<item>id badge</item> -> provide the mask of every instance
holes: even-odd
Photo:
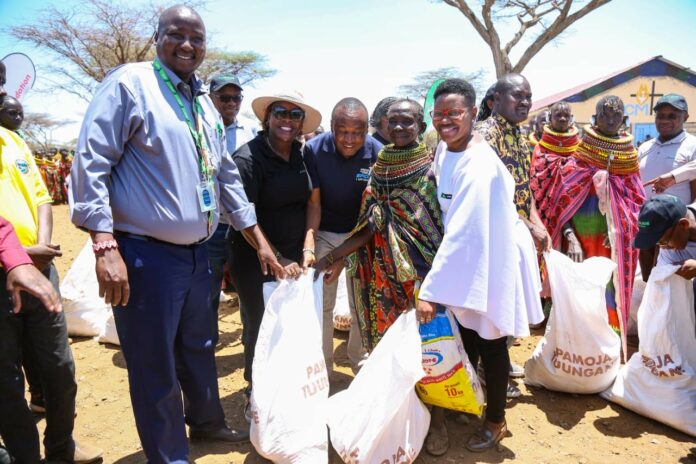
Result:
[[[215,191],[213,182],[201,182],[196,186],[198,197],[199,204],[201,212],[207,212],[215,210],[216,206]]]

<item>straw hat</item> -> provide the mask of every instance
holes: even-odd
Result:
[[[320,125],[322,117],[319,111],[305,103],[301,95],[296,93],[288,95],[274,95],[258,97],[252,101],[252,109],[259,120],[263,121],[268,108],[272,103],[280,101],[287,102],[297,106],[304,110],[305,114],[302,130],[302,134],[312,132]]]

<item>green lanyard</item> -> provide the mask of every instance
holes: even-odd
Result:
[[[197,97],[193,97],[193,111],[196,121],[196,126],[194,126],[188,113],[178,92],[168,76],[162,67],[158,59],[153,60],[153,66],[172,94],[178,105],[187,123],[198,153],[199,169],[201,174],[204,178],[204,182],[209,182],[211,177],[208,153],[209,152],[206,140],[202,130],[201,115],[202,111]]]
[[[188,113],[178,92],[163,68],[158,59],[153,60],[153,66],[172,94],[178,105],[187,123],[195,145],[198,154],[199,168],[200,173],[203,177],[203,181],[207,183],[211,182],[211,174],[209,160],[209,149],[204,135],[202,129],[201,107],[197,96],[193,96],[193,112],[196,122],[196,126],[194,126]],[[207,216],[208,236],[212,233],[213,216],[212,211],[209,211]]]

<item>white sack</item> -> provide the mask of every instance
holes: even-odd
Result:
[[[634,281],[629,316],[627,326],[627,335],[638,335],[638,320],[637,313],[642,301],[646,286],[646,282],[643,281],[640,266],[637,266]]]
[[[110,309],[108,317],[103,330],[101,334],[99,335],[98,340],[100,343],[107,344],[120,345],[120,340],[119,340],[114,318],[112,310]]]
[[[553,303],[545,334],[537,346],[531,358],[525,365],[525,384],[571,393],[599,393],[612,384],[620,368],[621,339],[609,326],[606,301],[606,287],[617,265],[609,259],[601,257],[590,258],[581,263],[576,263],[558,251],[553,250],[545,255]]]
[[[295,280],[290,279],[280,282],[267,301],[257,341],[253,363],[251,406],[252,419],[250,434],[251,441],[259,454],[276,463],[328,463],[328,439],[326,425],[326,413],[329,383],[322,348],[322,279],[313,282],[314,269]],[[272,286],[264,286],[264,290],[272,290]]]
[[[415,310],[400,315],[388,330],[348,388],[332,396],[329,400],[329,414],[328,421],[332,445],[344,462],[352,464],[365,463],[412,463],[419,454],[429,428],[430,413],[417,396],[414,386],[423,376],[421,342]]]
[[[341,273],[338,279],[335,304],[333,310],[333,325],[335,329],[342,331],[349,331],[351,326],[352,319],[350,309],[348,291],[348,278],[344,269]]]
[[[602,397],[643,415],[649,417],[690,435],[696,436],[696,323],[694,313],[694,295],[692,281],[673,274],[680,267],[673,265],[660,265],[652,270],[638,314],[638,324],[640,343],[639,349],[621,369],[612,387],[601,393]]]
[[[95,270],[96,260],[92,247],[92,242],[89,238],[78,256],[72,264],[67,274],[61,283],[60,288],[64,311],[69,334],[75,336],[97,336],[102,333],[111,312],[111,306],[105,303],[103,298],[99,297],[99,287]]]

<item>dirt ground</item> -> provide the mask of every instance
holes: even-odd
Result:
[[[475,420],[464,426],[449,420],[450,451],[443,457],[431,458],[424,451],[417,462],[430,463],[497,463],[514,461],[525,463],[669,463],[696,464],[696,445],[694,439],[671,428],[610,403],[596,395],[573,395],[528,388],[520,381],[523,396],[508,403],[507,420],[512,436],[505,439],[497,450],[479,454],[469,453],[465,448],[465,442],[478,425]],[[130,404],[125,362],[117,346],[102,345],[91,339],[73,338],[72,348],[76,363],[78,384],[76,437],[104,448],[106,463],[145,463],[145,457],[140,447]],[[246,427],[242,414],[244,381],[242,376],[243,358],[240,337],[242,329],[235,295],[231,295],[231,300],[221,303],[220,314],[221,345],[217,352],[217,360],[220,394],[228,422],[233,427]],[[63,277],[86,241],[86,234],[70,225],[66,205],[54,206],[54,242],[60,243],[64,254],[56,263]],[[200,464],[227,463],[259,463],[268,462],[259,456],[251,444],[235,447],[223,444],[207,445],[194,444],[191,448],[191,459]],[[345,388],[352,378],[346,356],[346,337],[337,331],[334,341],[336,367],[331,382],[333,391]],[[536,333],[511,350],[511,358],[521,366],[531,354],[541,335]],[[333,453],[331,462],[340,463],[340,459]]]

